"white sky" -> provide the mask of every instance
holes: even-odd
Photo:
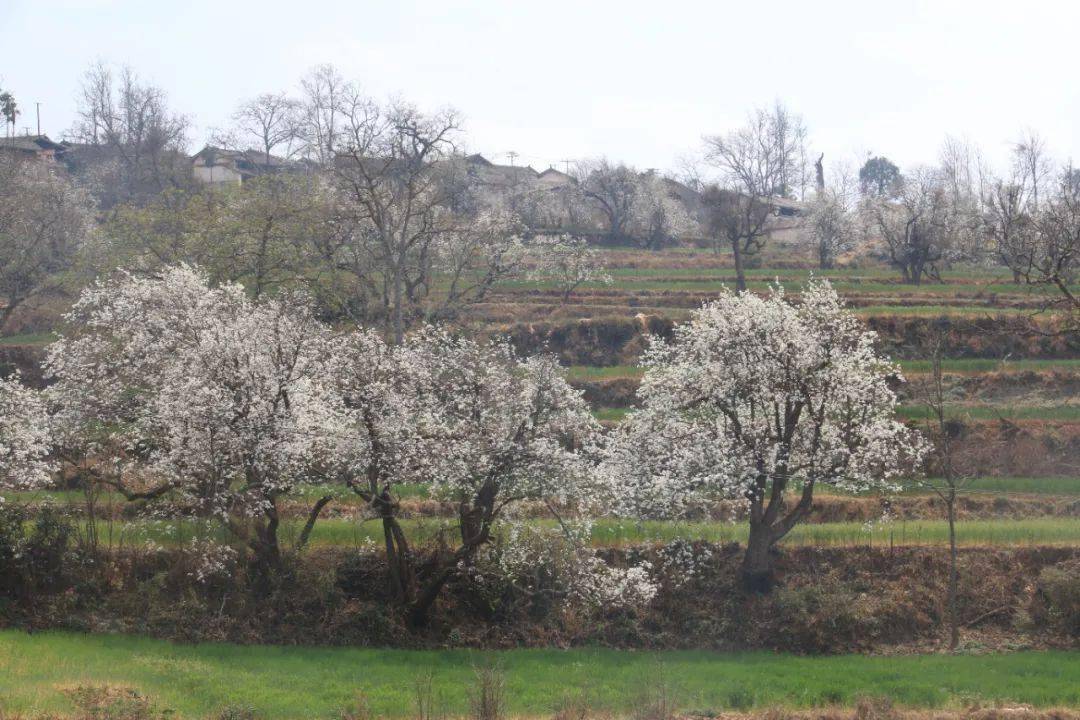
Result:
[[[262,92],[290,89],[311,66],[329,61],[375,96],[400,95],[424,107],[453,106],[465,114],[469,148],[505,163],[505,150],[521,153],[517,162],[542,168],[564,159],[604,155],[643,167],[676,169],[679,158],[699,151],[701,136],[738,126],[749,108],[781,99],[806,119],[813,147],[833,162],[884,153],[902,166],[934,161],[946,132],[976,142],[992,162],[1003,162],[1010,142],[1027,126],[1040,130],[1059,159],[1080,158],[1080,2],[1047,0],[903,2],[755,1],[444,0],[306,0],[0,0],[0,86],[14,93],[24,112],[18,127],[34,126],[34,102],[42,102],[43,130],[58,138],[72,124],[77,83],[86,67],[97,59],[133,66],[143,78],[165,88],[174,107],[190,115],[197,126],[191,144],[201,147],[209,127],[224,125],[236,102]]]

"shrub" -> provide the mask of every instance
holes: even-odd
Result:
[[[228,705],[218,712],[216,716],[216,720],[257,720],[258,716],[254,708],[249,706],[235,705]]]
[[[363,692],[357,692],[351,705],[340,712],[340,720],[372,720],[376,717],[371,709],[369,700]]]
[[[1031,609],[1031,617],[1039,626],[1058,631],[1075,638],[1080,636],[1080,561],[1074,560],[1045,567],[1041,570],[1037,581]]]
[[[812,585],[795,588],[782,588],[775,593],[775,609],[783,637],[788,637],[787,643],[782,643],[782,649],[804,652],[836,652],[858,641],[859,637],[859,620],[856,614],[857,596],[845,588]]]
[[[172,710],[158,710],[149,699],[132,688],[117,688],[105,686],[80,686],[67,693],[76,707],[75,717],[79,720],[155,720],[167,718],[172,715]]]
[[[894,720],[899,716],[890,697],[860,697],[856,700],[854,716],[855,720]]]
[[[57,509],[49,506],[39,509],[28,531],[27,524],[31,514],[21,506],[0,505],[0,596],[30,602],[40,593],[55,593],[69,586],[68,563],[74,528],[70,520]]]
[[[502,720],[506,717],[507,709],[505,675],[498,666],[485,666],[476,669],[476,683],[470,694],[470,717],[474,720]]]

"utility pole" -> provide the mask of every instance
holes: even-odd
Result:
[[[41,134],[41,119],[40,110],[41,102],[36,102],[35,105],[36,105],[37,127],[37,135],[40,136]]]
[[[510,165],[514,167],[516,157],[520,154],[513,150],[506,152],[506,154],[510,160]]]
[[[563,159],[558,161],[564,163],[565,174],[570,175],[569,167],[570,163],[574,161],[567,159]]]

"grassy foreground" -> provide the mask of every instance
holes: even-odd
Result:
[[[505,672],[511,714],[534,716],[551,714],[568,695],[584,692],[593,707],[620,711],[643,701],[642,692],[664,679],[677,706],[685,710],[713,710],[781,705],[800,707],[850,704],[861,696],[888,697],[907,707],[942,707],[973,699],[1020,702],[1042,707],[1080,704],[1080,652],[1024,652],[1006,655],[869,657],[865,656],[802,657],[759,652],[748,653],[672,652],[649,653],[609,650],[416,651],[349,648],[306,648],[210,644],[187,646],[136,637],[2,631],[0,635],[0,709],[19,713],[71,712],[64,690],[87,684],[132,687],[184,718],[205,717],[228,705],[250,706],[264,718],[334,718],[362,692],[375,716],[405,716],[413,712],[414,679],[429,672],[448,713],[464,715],[475,667],[493,663]]]

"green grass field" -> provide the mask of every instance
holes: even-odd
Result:
[[[24,334],[4,336],[0,336],[0,346],[11,346],[22,345],[43,346],[55,341],[56,337],[52,332]]]
[[[1032,286],[990,281],[974,282],[907,284],[860,278],[856,281],[842,277],[831,277],[831,284],[842,295],[859,293],[888,295],[896,297],[976,297],[987,300],[992,296],[1027,297],[1053,297],[1058,289],[1048,286]],[[717,292],[721,286],[734,287],[735,279],[733,271],[721,269],[636,269],[626,270],[617,268],[608,271],[612,278],[612,283],[594,282],[583,283],[576,292],[615,290],[627,293],[639,291],[670,291]],[[766,272],[756,278],[750,277],[747,282],[747,289],[756,292],[768,291],[778,280],[793,293],[805,282],[806,275],[785,275],[783,271]],[[516,280],[500,283],[499,287],[506,290],[527,291],[554,290],[559,286],[551,281]]]
[[[860,697],[888,697],[901,706],[915,708],[957,707],[971,701],[1023,703],[1043,707],[1080,704],[1080,652],[1025,652],[995,655],[946,655],[801,657],[763,652],[715,653],[700,651],[641,652],[595,649],[480,652],[248,646],[220,644],[180,645],[136,637],[0,631],[0,710],[12,713],[72,713],[73,707],[63,691],[86,684],[134,688],[181,718],[207,718],[227,706],[251,707],[259,718],[338,718],[362,693],[375,717],[402,717],[414,714],[415,679],[430,674],[443,711],[459,717],[466,712],[477,666],[495,665],[505,674],[509,710],[514,717],[551,715],[568,696],[583,695],[593,708],[624,712],[647,701],[647,693],[663,681],[675,705],[685,713],[781,706],[801,708],[852,704]]]
[[[1076,359],[1033,360],[1025,359],[1004,361],[978,358],[946,359],[942,363],[943,373],[964,374],[974,374],[990,372],[1057,371],[1080,371],[1080,360]],[[928,360],[900,360],[899,364],[904,372],[913,373],[928,373],[932,371],[932,363]]]
[[[1007,478],[986,477],[973,479],[963,484],[966,490],[976,492],[999,493],[1019,493],[1057,495],[1080,495],[1080,477],[1059,477]]]

